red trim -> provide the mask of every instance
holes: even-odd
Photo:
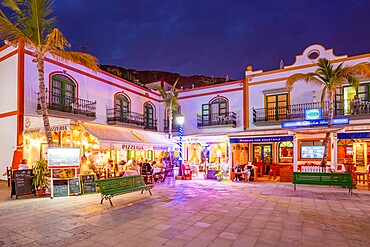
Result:
[[[17,82],[18,86],[17,99],[18,97],[17,104],[17,113],[18,111],[17,120],[17,127],[16,142],[18,155],[22,155],[23,157],[23,141],[24,119],[24,64],[25,60],[24,45],[22,44],[23,45],[19,45],[17,52],[18,52],[18,69]],[[13,169],[17,169],[18,167],[19,160],[17,155],[13,156],[12,167]],[[13,158],[16,157],[15,159]]]
[[[3,57],[0,58],[0,62],[1,62],[13,56],[14,55],[18,54],[18,50],[14,50],[16,51],[13,51],[9,53],[8,54],[3,56]]]
[[[1,47],[0,48],[0,52],[8,48],[9,46],[5,44]]]
[[[12,111],[4,113],[2,113],[0,114],[0,118],[3,118],[11,116],[18,115],[18,111],[16,110],[17,111]]]
[[[78,95],[79,89],[78,91],[79,86],[77,81],[73,76],[69,74],[65,71],[54,71],[49,74],[49,99],[53,98],[52,97],[52,84],[51,86],[52,80],[52,76],[57,75],[63,75],[67,77],[72,80],[75,83],[76,87],[76,99],[80,98],[79,97],[79,93]]]
[[[199,97],[210,95],[214,95],[216,93],[214,92],[207,92],[209,93],[204,93],[195,95],[191,95],[182,97],[178,97],[179,100],[183,99]],[[234,89],[230,89],[219,91],[216,92],[218,93],[224,93],[238,91],[242,90],[244,88],[236,88]],[[163,100],[159,101],[162,102],[163,102]]]
[[[119,88],[126,90],[138,95],[151,99],[151,100],[159,102],[159,100],[155,98],[153,98],[142,93],[138,93],[138,92],[132,89],[124,87],[124,86],[111,82],[107,80],[80,70],[49,58],[46,58],[45,61],[64,68],[89,77],[91,78]],[[98,72],[106,75],[120,81],[133,86],[137,88],[148,92],[157,96],[159,96],[159,94],[147,89],[141,87],[137,85],[123,79],[104,71],[100,70]],[[24,52],[28,55],[33,56],[33,53],[27,50]]]

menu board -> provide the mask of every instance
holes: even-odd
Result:
[[[82,182],[83,193],[92,193],[96,192],[95,179],[95,175],[80,175]]]
[[[22,195],[35,194],[35,191],[32,185],[33,181],[33,177],[31,168],[26,170],[17,170],[13,171],[11,198],[14,194],[18,199],[18,196]]]
[[[356,157],[355,155],[356,161],[355,159],[356,165],[357,166],[364,166],[365,162],[365,155],[364,144],[362,143],[356,143],[356,149],[355,153]]]
[[[68,180],[53,180],[53,196],[55,197],[68,196]]]
[[[74,179],[69,179],[68,182],[69,191],[69,195],[73,195],[80,194],[81,192],[80,179],[78,178],[72,178]]]
[[[78,168],[80,164],[80,149],[78,148],[62,147],[56,147],[54,148],[49,148],[48,151],[48,168]]]

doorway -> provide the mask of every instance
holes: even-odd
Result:
[[[270,164],[272,159],[272,144],[253,144],[253,160],[256,162],[265,162],[266,164]]]

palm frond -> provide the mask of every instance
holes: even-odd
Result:
[[[24,36],[23,32],[12,23],[4,13],[0,10],[0,39],[5,40],[13,41],[23,36]]]
[[[168,99],[167,92],[159,85],[155,85],[154,88],[156,90],[160,93],[161,97],[166,101],[167,97]]]
[[[298,73],[289,77],[286,82],[286,88],[291,89],[296,82],[300,81],[304,81],[316,86],[322,86],[323,84],[323,82],[317,78],[316,79],[317,75],[316,73],[308,73],[306,74],[302,73]]]
[[[65,48],[70,48],[71,46],[70,44],[59,30],[60,29],[54,28],[53,31],[46,36],[45,44],[51,47],[52,49],[65,50]]]
[[[89,54],[80,52],[67,51],[57,50],[50,50],[49,52],[52,54],[55,59],[59,61],[76,63],[87,67],[88,68],[92,69],[93,71],[97,71],[99,70],[98,63],[97,59],[93,56]]]
[[[320,100],[322,109],[324,109],[324,102],[326,94],[327,88],[328,87],[324,87],[322,91]]]

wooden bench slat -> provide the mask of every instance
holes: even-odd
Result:
[[[322,185],[337,186],[345,186],[350,188],[350,192],[352,195],[352,189],[354,185],[352,181],[352,175],[348,173],[321,173],[299,172],[293,172],[293,179],[294,189],[296,189],[296,184]]]
[[[146,185],[141,175],[136,175],[134,176],[126,176],[122,177],[112,178],[97,180],[95,181],[100,190],[102,198],[101,203],[102,203],[104,199],[109,200],[112,207],[113,206],[111,199],[111,198],[116,195],[124,194],[136,191],[139,191],[148,190],[151,196],[151,192],[150,190],[155,186],[151,185]]]

